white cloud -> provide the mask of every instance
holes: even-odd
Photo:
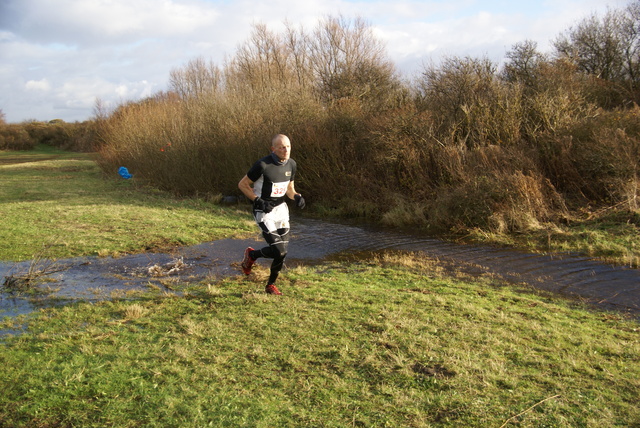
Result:
[[[55,89],[54,94],[56,100],[56,106],[61,109],[92,109],[95,105],[97,99],[105,100],[110,103],[120,102],[147,97],[152,95],[156,89],[156,85],[145,80],[116,83],[99,78],[74,78],[63,82],[60,86]]]
[[[25,85],[25,89],[29,91],[42,91],[47,92],[51,89],[51,85],[49,81],[45,78],[37,81],[35,80],[31,80],[27,81]]]
[[[528,39],[537,41],[541,49],[549,47],[549,40],[592,11],[604,12],[607,6],[621,8],[631,0],[546,0],[522,2],[507,2],[503,0],[276,0],[269,2],[250,0],[0,0],[0,106],[9,121],[60,118],[71,121],[89,119],[97,97],[111,107],[119,102],[147,97],[160,90],[165,90],[171,69],[185,65],[191,59],[201,56],[220,64],[234,53],[237,46],[248,39],[253,23],[262,22],[275,32],[283,30],[285,21],[311,32],[320,18],[328,16],[361,17],[374,26],[375,33],[386,43],[388,54],[402,72],[411,72],[430,60],[445,55],[487,55],[497,61],[514,43]]]
[[[113,42],[127,42],[135,38],[183,36],[215,24],[220,14],[211,4],[201,1],[157,0],[139,0],[133,1],[109,0],[8,0],[12,9],[16,10],[20,18],[19,22],[9,22],[7,26],[28,40],[40,43],[48,43],[53,40],[70,45],[103,44]]]
[[[16,37],[14,34],[8,31],[4,31],[0,30],[0,43],[7,42],[14,40]]]
[[[128,97],[129,95],[129,90],[127,86],[125,85],[118,85],[115,90],[116,94],[120,97],[124,99]]]

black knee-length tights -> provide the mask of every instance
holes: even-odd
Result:
[[[262,230],[262,234],[265,240],[269,245],[259,250],[255,250],[249,255],[254,259],[261,257],[269,258],[273,260],[270,270],[270,274],[268,284],[274,284],[277,279],[280,272],[282,270],[287,253],[289,240],[289,228],[281,228],[274,231],[269,231],[263,223],[258,224]]]

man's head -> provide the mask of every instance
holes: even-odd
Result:
[[[286,135],[278,134],[273,138],[271,148],[272,152],[282,161],[285,161],[289,159],[291,150],[291,144],[289,139]]]

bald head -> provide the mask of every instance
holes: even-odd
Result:
[[[289,139],[286,135],[282,134],[278,134],[274,136],[272,140],[272,145],[274,148],[276,144],[280,142],[288,142],[290,145],[290,141]]]
[[[289,159],[291,150],[291,144],[289,139],[286,135],[278,134],[272,139],[272,143],[271,150],[281,161],[285,161]]]

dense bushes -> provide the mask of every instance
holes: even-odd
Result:
[[[69,123],[59,120],[53,120],[49,122],[40,122],[32,121],[19,124],[10,124],[0,123],[0,150],[30,150],[39,144],[43,144],[62,149],[85,152],[95,151],[97,142],[96,129],[96,124],[92,121],[88,121],[80,123]]]
[[[556,133],[546,135],[538,140],[538,145],[541,168],[558,190],[569,196],[580,199],[582,203],[608,204],[613,205],[623,202],[628,202],[630,208],[637,209],[636,198],[637,198],[638,172],[640,165],[640,110],[636,107],[627,110],[597,111],[594,115],[582,118]]]
[[[285,133],[292,138],[294,158],[301,164],[297,184],[315,210],[349,216],[364,216],[388,223],[428,227],[442,231],[463,231],[472,227],[504,232],[532,229],[589,205],[624,205],[637,210],[640,117],[638,108],[628,108],[628,97],[618,103],[606,95],[611,83],[587,74],[561,54],[552,59],[537,53],[531,42],[515,46],[503,71],[486,58],[447,58],[440,66],[429,65],[412,82],[399,79],[369,28],[360,21],[328,18],[309,34],[288,27],[282,35],[271,33],[263,26],[257,26],[251,38],[222,69],[199,59],[170,74],[173,91],[138,102],[123,104],[99,124],[102,168],[113,173],[121,166],[127,166],[137,180],[182,194],[239,194],[236,184],[254,160],[267,153],[272,134]]]
[[[0,124],[0,150],[30,150],[34,148],[37,142],[31,138],[29,134],[24,128],[23,126],[15,124]]]

